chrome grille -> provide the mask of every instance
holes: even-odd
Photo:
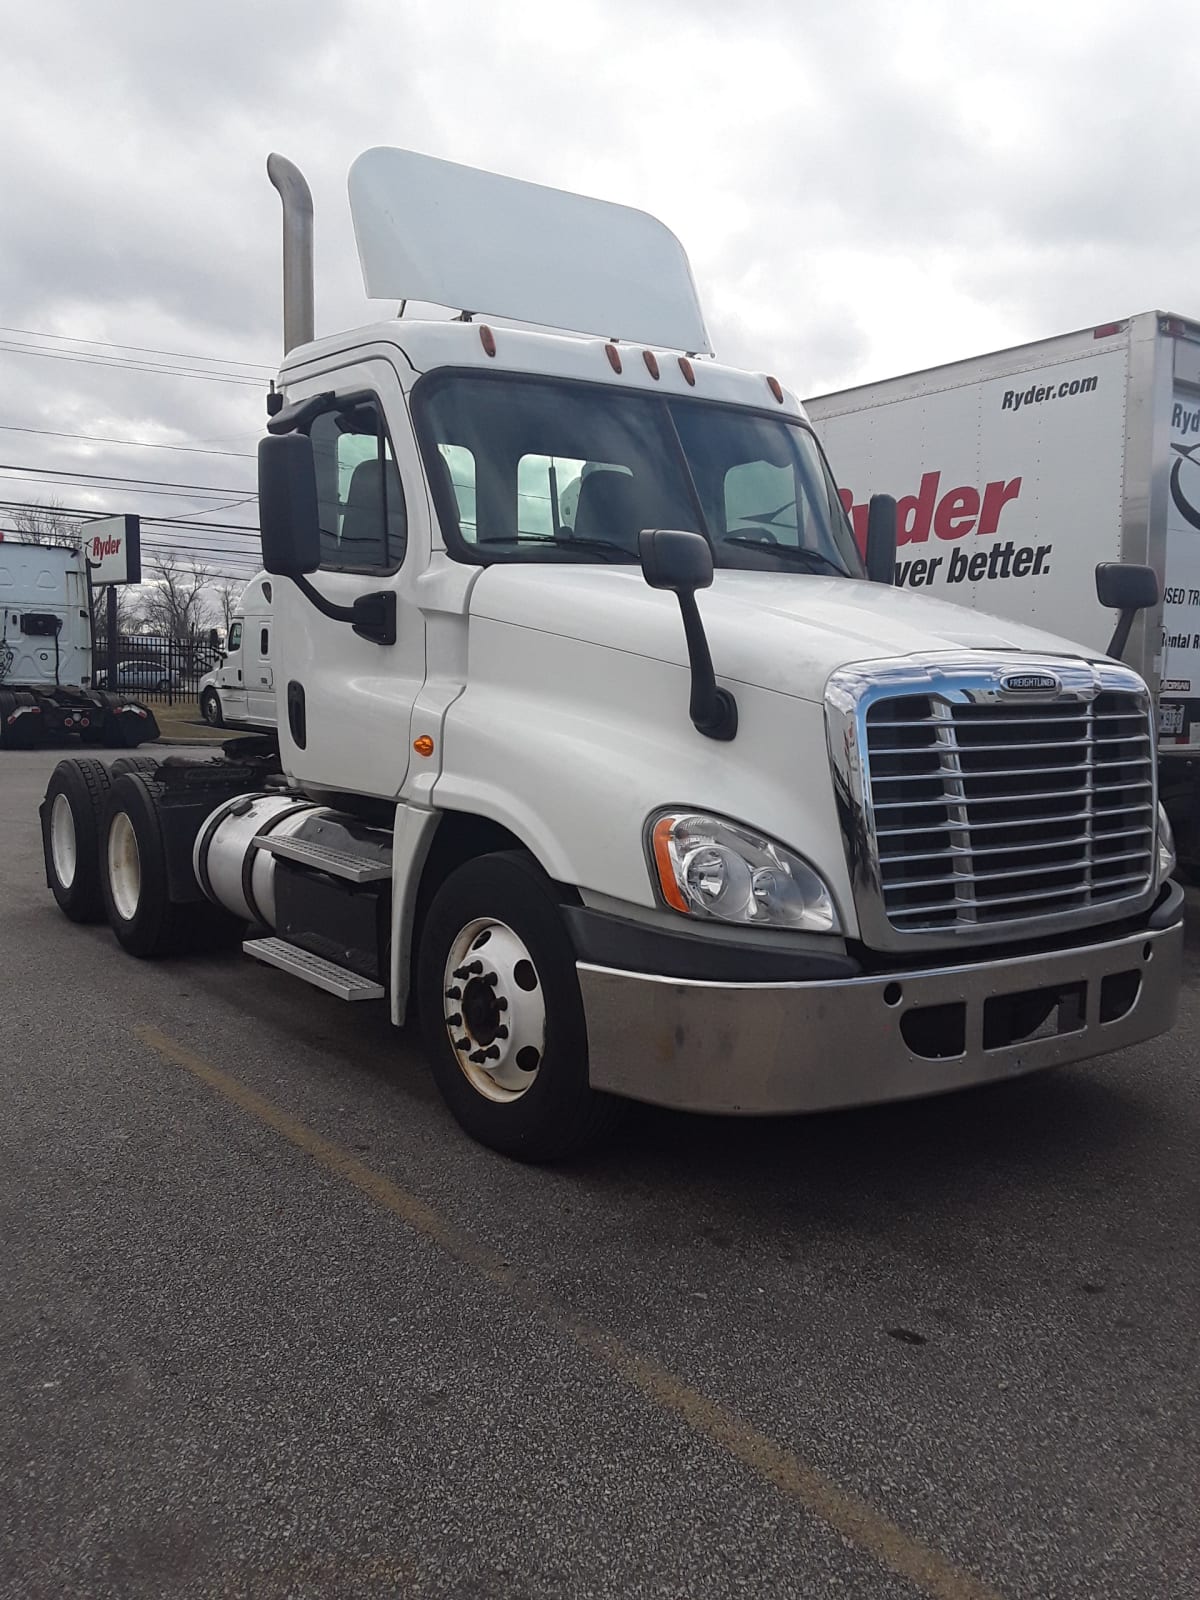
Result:
[[[1076,913],[1139,896],[1152,886],[1156,837],[1154,754],[1148,703],[1144,690],[1132,688],[1058,697],[1048,702],[1000,694],[898,693],[872,699],[866,708],[863,781],[873,822],[878,881],[886,920],[897,933],[926,934],[1015,922],[1026,924],[1057,914]]]

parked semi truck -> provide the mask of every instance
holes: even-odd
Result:
[[[6,537],[0,541],[0,749],[23,749],[70,734],[88,743],[128,749],[159,736],[151,710],[130,696],[92,687],[92,637],[86,568],[80,549],[27,543]]]
[[[267,730],[274,728],[276,720],[273,655],[273,586],[269,575],[259,574],[247,584],[230,620],[225,647],[220,663],[202,678],[199,685],[199,707],[209,726]]]
[[[416,1013],[437,1084],[460,1124],[481,1141],[526,1160],[562,1157],[610,1128],[628,1098],[719,1113],[783,1113],[938,1093],[1085,1058],[1153,1037],[1173,1024],[1180,978],[1182,900],[1156,787],[1151,697],[1140,675],[1099,650],[894,587],[894,504],[875,500],[865,563],[803,406],[773,376],[736,370],[714,359],[686,257],[674,235],[648,215],[399,151],[370,150],[350,170],[350,200],[368,297],[450,307],[454,320],[396,318],[314,339],[310,194],[297,168],[273,156],[268,169],[283,201],[285,358],[259,454],[261,545],[272,589],[278,740],[230,741],[222,758],[110,774],[87,760],[60,763],[41,808],[47,882],[69,917],[106,918],[126,951],[150,958],[219,934],[242,939],[244,952],[348,1002],[382,1002],[397,1026]],[[1111,601],[1144,602],[1145,569],[1105,573]]]
[[[1156,311],[805,401],[819,430],[861,541],[872,492],[899,496],[897,584],[1013,620],[1049,627],[1093,651],[1103,649],[1112,629],[1111,613],[1098,602],[1092,575],[1097,562],[1148,563],[1159,577],[1159,600],[1136,621],[1123,654],[1157,694],[1160,792],[1172,817],[1182,861],[1194,873],[1200,866],[1200,323]]]

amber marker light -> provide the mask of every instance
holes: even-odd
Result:
[[[419,756],[427,758],[432,756],[435,747],[433,739],[427,735],[421,735],[413,741],[413,749]]]
[[[687,913],[688,907],[676,879],[670,853],[670,841],[674,818],[669,816],[661,819],[655,824],[652,833],[653,852],[661,889],[665,902],[678,912]]]

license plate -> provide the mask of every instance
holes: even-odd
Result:
[[[1160,735],[1182,735],[1184,731],[1185,713],[1185,705],[1181,703],[1161,703],[1159,707],[1158,731]]]

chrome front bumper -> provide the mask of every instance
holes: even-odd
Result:
[[[1182,966],[1183,926],[1172,927],[1060,952],[834,981],[770,983],[716,983],[661,977],[582,962],[577,966],[587,1021],[591,1084],[599,1089],[652,1103],[714,1113],[778,1114],[855,1105],[938,1093],[1100,1055],[1156,1037],[1175,1021]],[[1039,1028],[1034,1020],[1045,1006],[1049,1014]]]

